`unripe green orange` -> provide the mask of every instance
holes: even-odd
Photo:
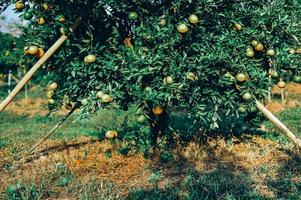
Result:
[[[247,78],[245,74],[243,73],[238,73],[236,76],[236,80],[240,82],[243,82],[247,80]]]
[[[182,23],[183,24],[179,24],[177,27],[177,31],[180,33],[187,33],[188,31],[188,26],[186,24]]]
[[[92,54],[89,54],[91,55],[87,55],[84,59],[84,62],[88,64],[94,63],[96,60],[96,56]]]
[[[197,24],[199,22],[199,18],[194,14],[193,14],[189,16],[189,22],[192,24]]]

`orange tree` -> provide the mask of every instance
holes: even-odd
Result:
[[[16,10],[22,14],[20,16],[31,22],[26,32],[27,53],[32,55],[43,54],[43,49],[48,49],[61,34],[68,34],[68,28],[78,17],[82,17],[82,22],[74,34],[73,32],[65,44],[47,64],[49,81],[54,82],[51,86],[52,90],[50,104],[51,109],[72,102],[81,102],[83,115],[93,113],[103,108],[126,109],[133,106],[137,108],[137,123],[130,126],[140,128],[139,132],[128,129],[118,136],[128,140],[133,139],[144,145],[156,144],[157,140],[171,142],[178,138],[187,139],[217,132],[232,133],[237,129],[243,129],[245,123],[254,126],[259,125],[258,114],[254,105],[254,98],[263,99],[269,82],[267,79],[270,68],[278,73],[277,80],[287,71],[297,76],[300,70],[300,45],[301,33],[299,29],[301,17],[301,3],[297,0],[264,1],[260,0],[241,1],[235,0],[110,0],[104,1],[88,0],[37,0],[33,1],[15,1]],[[172,123],[171,116],[183,115],[187,116],[176,124]],[[176,134],[185,124],[189,124],[190,128],[182,135]],[[113,131],[107,137],[114,137]]]
[[[19,66],[19,62],[23,55],[23,49],[24,43],[22,38],[18,38],[8,33],[2,33],[0,31],[0,72],[2,73],[6,73],[10,70],[16,72]]]

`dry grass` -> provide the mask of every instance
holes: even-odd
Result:
[[[83,193],[85,188],[91,193],[101,194],[105,191],[98,188],[108,188],[107,183],[113,184],[111,193],[120,197],[126,197],[134,189],[151,190],[154,186],[147,180],[158,173],[158,189],[163,190],[168,187],[174,190],[182,185],[192,169],[199,173],[215,177],[217,169],[222,171],[221,177],[229,173],[234,177],[234,181],[238,181],[237,186],[250,184],[250,190],[255,191],[263,197],[278,198],[280,191],[276,186],[286,185],[280,181],[285,180],[289,174],[291,183],[300,182],[301,173],[300,154],[290,146],[285,146],[259,136],[251,136],[242,138],[233,138],[229,141],[222,138],[210,139],[204,144],[190,143],[185,146],[179,146],[174,150],[175,156],[174,160],[168,163],[161,163],[158,155],[148,160],[138,153],[131,153],[126,156],[119,154],[117,150],[118,146],[109,142],[86,137],[81,137],[74,140],[49,140],[40,147],[35,157],[24,163],[17,159],[15,149],[24,149],[28,144],[20,143],[0,148],[0,200],[4,195],[6,188],[20,180],[25,183],[33,182],[38,186],[44,185],[43,181],[56,171],[57,166],[62,163],[68,168],[74,177],[74,181],[66,187],[59,187],[50,181],[48,188],[56,195],[47,198],[58,199],[79,199],[78,195]],[[35,99],[25,106],[24,100],[19,100],[9,106],[9,111],[19,114],[25,114],[32,116],[39,114],[46,114],[40,109],[45,104],[45,100]],[[294,99],[284,104],[275,102],[267,106],[276,113],[288,107],[299,107],[301,102]],[[300,85],[289,84],[287,89],[296,91],[296,87],[301,89]],[[186,192],[181,190],[180,194],[185,196]],[[297,92],[297,99],[301,93]]]
[[[257,136],[248,138],[240,139],[233,139],[230,144],[222,138],[209,140],[206,145],[199,145],[195,143],[191,143],[187,146],[183,147],[178,147],[175,151],[177,156],[172,162],[165,164],[161,163],[157,157],[149,160],[138,154],[132,154],[125,156],[118,154],[115,146],[106,141],[93,140],[83,137],[77,140],[66,143],[59,141],[49,141],[42,146],[39,151],[39,156],[33,160],[24,164],[16,164],[12,170],[0,172],[0,191],[4,192],[6,187],[18,180],[25,182],[35,182],[37,186],[41,184],[41,179],[48,173],[52,172],[59,163],[64,163],[71,171],[77,180],[83,183],[89,183],[92,177],[104,181],[112,182],[116,187],[119,196],[126,196],[131,188],[150,188],[151,184],[147,181],[153,172],[158,172],[161,176],[158,185],[161,190],[171,185],[176,185],[183,181],[190,168],[192,168],[201,173],[208,173],[217,169],[221,169],[236,174],[248,174],[255,183],[251,186],[260,194],[267,197],[275,197],[273,190],[267,184],[267,178],[275,179],[280,175],[278,170],[280,166],[285,166],[292,158],[288,152],[283,150],[283,147],[276,143]],[[0,154],[13,160],[9,148],[0,149]],[[66,188],[55,188],[61,198],[70,195],[66,193]],[[294,175],[298,180],[301,174],[297,171]],[[268,171],[261,168],[268,167]],[[1,167],[6,163],[1,162]],[[70,184],[69,188],[75,186]]]

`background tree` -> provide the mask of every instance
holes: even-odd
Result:
[[[19,62],[23,55],[23,51],[24,43],[21,38],[14,37],[14,36],[8,33],[1,33],[0,31],[0,45],[1,43],[0,50],[0,71],[3,73],[7,73],[9,69],[16,72],[19,66]]]
[[[202,137],[203,134],[232,133],[237,129],[243,130],[244,125],[258,125],[260,120],[253,103],[254,98],[264,99],[269,82],[267,78],[270,68],[277,72],[276,82],[288,72],[298,76],[300,69],[300,39],[301,3],[297,0],[274,0],[269,1],[255,0],[248,1],[226,0],[140,0],[109,0],[103,1],[89,0],[46,0],[16,2],[16,9],[22,12],[21,17],[31,22],[25,34],[28,48],[26,53],[34,55],[33,60],[46,49],[62,34],[68,34],[68,27],[79,17],[84,18],[77,31],[72,35],[63,48],[47,63],[49,82],[56,82],[52,87],[49,104],[52,109],[71,102],[81,102],[83,115],[93,113],[103,108],[121,109],[125,110],[133,106],[137,108],[137,117],[138,123],[130,126],[140,127],[139,133],[133,133],[128,129],[118,137],[138,139],[156,144],[158,138],[170,142],[179,137],[176,126],[171,123],[178,112],[185,113],[187,120],[181,123],[189,122],[190,129],[180,138]]]

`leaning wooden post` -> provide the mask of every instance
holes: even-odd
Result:
[[[36,143],[32,146],[32,147],[26,154],[26,156],[34,152],[37,148],[39,146],[45,141],[60,127],[70,116],[76,109],[80,107],[81,104],[79,103],[75,103],[75,105],[73,107],[65,117],[59,122],[46,134]]]
[[[301,140],[294,134],[272,113],[261,103],[257,100],[256,101],[256,105],[259,110],[274,124],[285,134],[288,138],[300,148],[301,148]]]
[[[62,35],[53,45],[37,62],[27,73],[17,85],[13,90],[7,97],[0,105],[0,114],[7,106],[20,91],[24,86],[32,77],[39,68],[53,55],[66,40],[69,37],[66,35]],[[78,18],[72,26],[71,25],[70,31],[73,32],[79,24],[81,20],[81,18]]]

